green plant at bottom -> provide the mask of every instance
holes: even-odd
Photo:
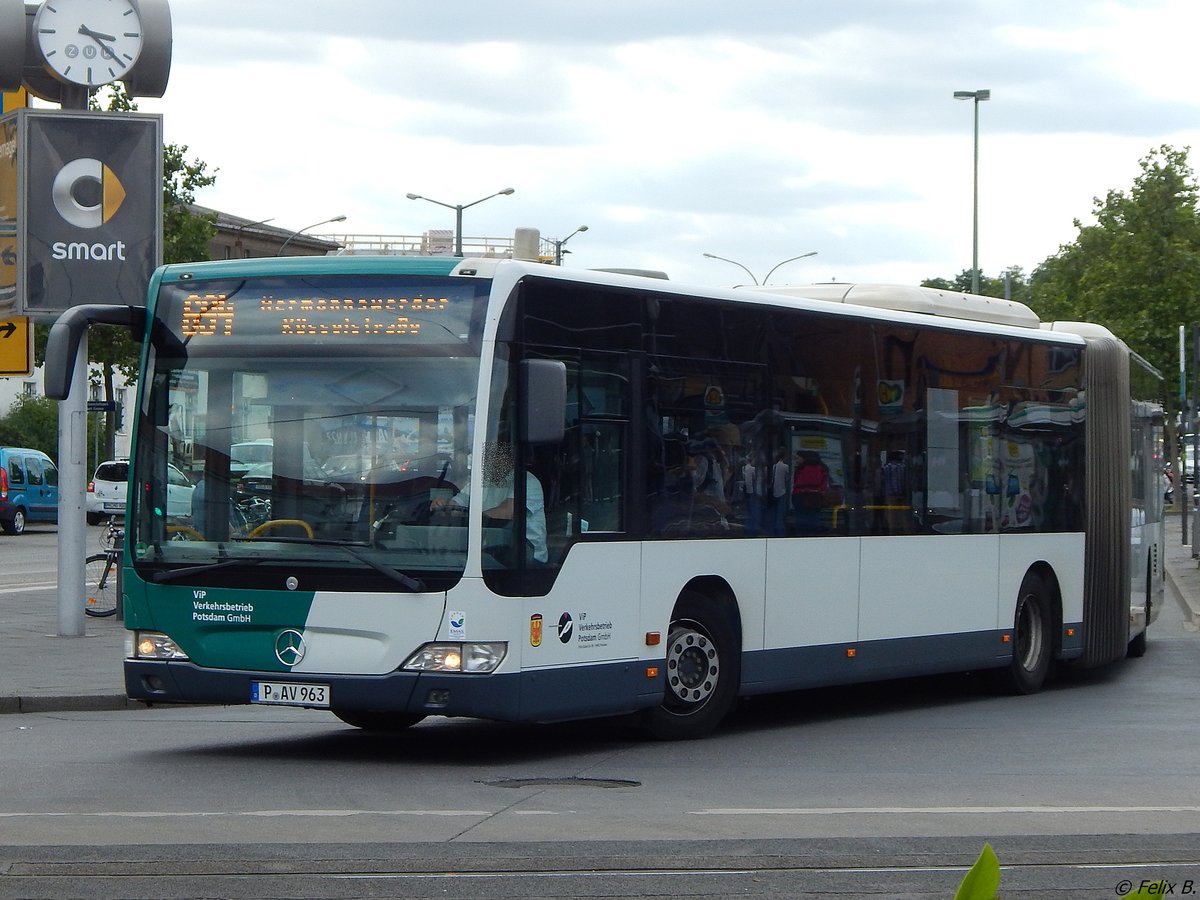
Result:
[[[998,895],[1001,873],[999,861],[993,849],[986,841],[979,857],[961,881],[954,896],[954,900],[994,900]],[[1160,881],[1152,883],[1144,883],[1137,889],[1121,895],[1122,898],[1146,897],[1157,897],[1167,893],[1167,882]]]
[[[954,900],[995,900],[999,887],[1001,874],[999,861],[992,847],[986,841],[979,857],[961,881],[954,896]]]

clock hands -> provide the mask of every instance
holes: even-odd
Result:
[[[91,38],[101,47],[104,57],[117,63],[123,69],[128,67],[118,57],[111,47],[105,41],[112,42],[117,40],[116,36],[98,32],[89,28],[85,25],[80,25],[79,30],[80,34]]]

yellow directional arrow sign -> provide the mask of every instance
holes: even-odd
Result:
[[[0,376],[12,376],[27,377],[33,374],[33,330],[28,317],[19,317],[0,321]]]

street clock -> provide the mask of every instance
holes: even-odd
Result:
[[[0,91],[14,91],[24,87],[41,99],[62,104],[64,108],[86,109],[88,96],[101,86],[120,81],[131,97],[161,97],[165,92],[171,63],[172,33],[169,0],[47,0],[26,4],[24,0],[0,0]]]
[[[145,37],[139,9],[132,0],[45,0],[37,10],[33,24],[34,38],[49,71],[62,81],[91,88],[124,79],[141,55]]]

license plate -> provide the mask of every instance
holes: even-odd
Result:
[[[324,684],[282,683],[257,681],[252,683],[251,701],[255,703],[312,707],[329,707],[329,686]]]
[[[105,511],[123,511],[125,508],[125,502],[104,502],[103,507]]]

